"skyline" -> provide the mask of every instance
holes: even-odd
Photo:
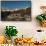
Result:
[[[1,8],[10,9],[21,9],[31,7],[31,1],[2,1],[1,4]]]

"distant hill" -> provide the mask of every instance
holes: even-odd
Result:
[[[1,20],[8,20],[8,17],[10,21],[10,18],[11,18],[11,20],[13,19],[13,20],[23,20],[26,19],[28,17],[29,20],[30,20],[30,15],[31,15],[31,7],[29,7],[25,9],[18,9],[18,10],[7,10],[7,9],[1,9],[1,17],[2,19]],[[9,18],[9,17],[11,17]],[[13,16],[13,17],[12,17]],[[7,18],[7,19],[6,19]]]

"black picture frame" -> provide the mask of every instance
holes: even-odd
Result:
[[[31,1],[1,1],[1,21],[31,21]],[[8,7],[8,4],[10,6],[10,4],[9,3],[12,3],[12,4],[17,2],[18,4],[16,4],[16,5],[19,5],[19,3],[21,3],[21,2],[24,3],[25,2],[25,8],[20,8],[20,9],[17,9],[15,8],[16,10],[13,9],[10,9],[10,10],[5,7]],[[29,5],[27,8],[26,5]],[[26,2],[28,3],[26,4]],[[22,5],[22,4],[21,5]],[[13,6],[13,5],[12,5]],[[14,6],[15,6],[15,5]],[[20,6],[19,7],[20,7]]]

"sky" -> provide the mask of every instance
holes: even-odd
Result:
[[[31,7],[31,1],[2,1],[1,3],[1,7],[4,8],[13,9],[17,8],[20,9],[28,7]]]

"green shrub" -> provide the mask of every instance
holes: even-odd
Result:
[[[5,33],[7,37],[8,36],[10,39],[12,36],[16,36],[18,32],[15,26],[6,26],[5,32],[6,31]]]
[[[40,21],[46,20],[46,14],[43,14],[36,16],[36,19]]]

